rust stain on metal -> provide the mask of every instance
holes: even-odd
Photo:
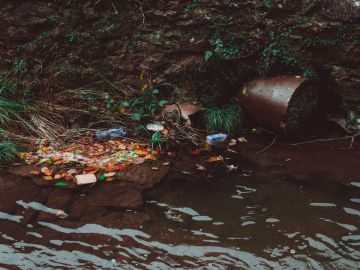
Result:
[[[245,111],[250,119],[262,127],[281,133],[286,134],[287,132],[284,120],[288,111],[289,106],[295,96],[299,93],[307,89],[307,84],[312,81],[308,79],[300,76],[276,76],[278,77],[264,78],[264,77],[256,79],[247,84],[237,96],[239,103]]]

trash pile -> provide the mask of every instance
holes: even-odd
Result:
[[[156,160],[158,155],[158,151],[152,151],[149,146],[132,142],[126,139],[95,140],[89,137],[84,137],[79,140],[64,148],[59,148],[43,142],[38,144],[34,152],[20,153],[20,158],[30,165],[38,167],[31,172],[31,174],[42,176],[45,181],[57,181],[56,186],[63,186],[67,185],[67,181],[73,181],[78,185],[93,183],[97,181],[112,181],[117,172],[121,171],[128,170],[135,164],[140,164],[148,160]]]

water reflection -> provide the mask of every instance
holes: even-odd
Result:
[[[25,219],[22,215],[11,213],[0,212],[0,268],[14,266],[23,269],[43,269],[66,268],[87,269],[91,268],[108,269],[360,269],[360,207],[356,192],[350,189],[340,195],[334,190],[323,190],[309,189],[281,180],[258,181],[256,175],[242,177],[239,173],[211,186],[194,186],[188,185],[186,190],[173,196],[149,200],[141,211],[150,215],[150,219],[141,226],[124,226],[122,222],[112,218],[107,224],[93,223],[84,224],[69,220],[66,214],[57,217],[55,221],[37,221],[24,227],[19,224]],[[19,200],[15,201],[25,212],[29,210],[57,215],[59,211],[38,202],[27,202]],[[135,211],[127,211],[128,217],[137,217]],[[109,209],[108,215],[115,214],[119,210]]]

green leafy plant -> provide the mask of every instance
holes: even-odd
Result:
[[[360,114],[357,113],[353,111],[349,110],[347,114],[347,127],[352,130],[360,130]]]
[[[213,51],[206,51],[205,54],[205,61],[208,61],[210,57],[214,56],[218,59],[222,59],[227,60],[233,58],[238,54],[240,50],[235,41],[232,37],[228,37],[227,41],[221,38],[216,38],[209,40],[210,44],[214,47]]]
[[[45,31],[41,34],[42,36],[42,37],[46,38],[50,38],[52,36],[51,32],[47,31]]]
[[[158,89],[154,88],[150,88],[146,90],[145,90],[142,96],[139,97],[132,100],[125,105],[129,105],[128,107],[132,113],[130,117],[132,120],[136,121],[140,121],[143,117],[150,116],[154,116],[156,112],[160,110],[167,102],[166,100],[160,99],[160,100],[156,97],[158,96],[160,92]]]
[[[7,141],[3,141],[1,142],[0,143],[0,164],[3,165],[8,163],[16,159],[18,152],[18,150],[16,146],[13,142]]]
[[[224,108],[214,107],[208,109],[205,115],[205,119],[208,131],[212,133],[213,132],[225,132],[229,133],[233,132],[243,124],[244,116],[241,107],[235,104],[233,104]]]
[[[53,15],[55,14],[48,16],[48,21],[50,24],[54,24],[59,22],[59,16],[57,15]]]
[[[76,41],[78,39],[78,35],[76,33],[72,32],[65,35],[65,36],[68,41],[72,43]]]
[[[188,13],[193,12],[199,5],[199,0],[192,0],[190,4],[187,5],[184,11]]]
[[[14,101],[8,100],[5,99],[0,97],[0,127],[2,127],[7,126],[9,122],[13,119],[18,117],[19,115],[19,111],[25,108],[24,107],[22,104],[21,104]]]
[[[262,2],[264,7],[268,8],[266,9],[271,9],[271,4],[270,0],[263,0]]]
[[[166,141],[166,138],[162,136],[160,132],[158,131],[154,133],[151,138],[151,144],[154,149],[154,146],[161,144],[161,143]]]
[[[22,59],[18,59],[17,57],[13,63],[11,71],[14,75],[18,75],[26,71],[27,67],[27,63],[26,60]]]
[[[273,39],[273,40],[269,45],[265,47],[261,54],[261,64],[260,68],[262,72],[267,73],[272,67],[278,65],[276,64],[281,64],[287,66],[294,66],[298,63],[296,58],[289,47],[285,43],[280,40],[277,40]]]
[[[12,80],[8,78],[9,73],[1,72],[0,75],[0,96],[5,94],[13,92],[16,87],[16,85]]]
[[[310,78],[316,78],[318,77],[317,73],[313,70],[308,68],[305,68],[303,72],[303,77]]]

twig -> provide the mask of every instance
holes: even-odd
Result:
[[[360,136],[360,132],[359,132],[355,134],[354,135],[341,137],[336,138],[324,139],[319,139],[308,141],[301,142],[297,143],[289,144],[292,146],[296,146],[308,144],[319,142],[327,142],[338,141],[347,140],[351,139],[351,143],[349,147],[350,148],[352,148],[354,142],[357,137]]]
[[[139,2],[141,1],[134,1],[139,5],[139,9],[141,13],[142,19],[142,24],[141,25],[145,24],[145,18],[146,20],[145,15],[143,9],[143,7],[141,3]]]
[[[276,135],[273,140],[268,146],[261,150],[255,153],[258,154],[263,153],[264,152],[270,148],[276,141],[278,137],[278,135]]]

